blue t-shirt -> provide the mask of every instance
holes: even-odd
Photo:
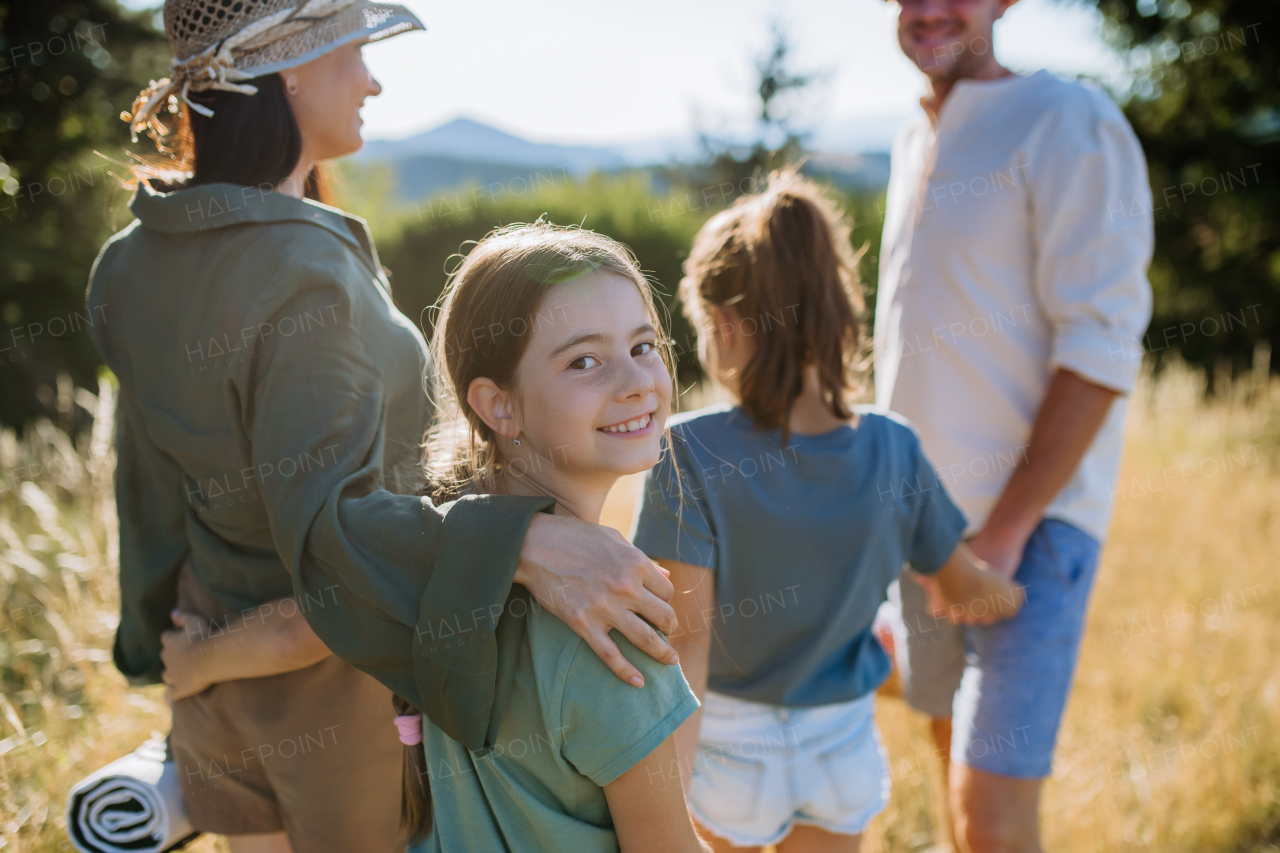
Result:
[[[632,540],[647,555],[709,568],[715,573],[715,610],[702,615],[712,630],[708,686],[715,692],[750,701],[783,706],[809,706],[850,701],[872,692],[889,675],[890,662],[870,629],[889,586],[906,564],[925,575],[941,569],[961,540],[967,522],[945,492],[907,421],[873,407],[856,407],[856,426],[843,426],[822,435],[794,435],[781,447],[781,430],[759,431],[739,407],[712,407],[672,419],[670,452],[646,476]]]

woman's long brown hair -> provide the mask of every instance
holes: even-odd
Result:
[[[764,190],[739,199],[735,205],[711,218],[697,234],[680,287],[683,309],[693,325],[707,335],[714,331],[711,307],[731,307],[739,314],[741,331],[755,341],[755,350],[738,379],[742,410],[762,429],[781,429],[783,446],[789,438],[789,417],[794,400],[802,393],[806,366],[816,366],[824,404],[834,416],[844,421],[853,417],[848,400],[861,359],[860,317],[863,305],[847,219],[816,184],[789,168],[772,174]]]

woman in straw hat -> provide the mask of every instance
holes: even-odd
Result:
[[[388,688],[426,712],[450,737],[478,750],[489,727],[499,664],[495,634],[513,583],[523,584],[587,641],[618,676],[642,689],[643,680],[608,636],[615,628],[659,661],[674,662],[674,653],[648,623],[673,631],[670,582],[638,550],[599,527],[550,514],[551,500],[511,496],[468,497],[438,509],[415,495],[420,443],[432,409],[422,383],[431,366],[419,329],[396,309],[365,223],[327,205],[315,164],[359,149],[361,103],[380,91],[359,56],[364,43],[422,27],[405,8],[354,0],[167,0],[163,19],[175,57],[170,75],[142,92],[126,117],[134,133],[151,134],[164,156],[148,164],[131,207],[138,219],[107,243],[93,269],[87,302],[107,319],[94,330],[96,344],[119,380],[117,436],[122,614],[114,650],[117,666],[136,684],[169,681],[173,707],[171,744],[194,827],[231,836],[233,851],[373,851],[394,849],[400,794],[399,756]],[[266,637],[273,654],[246,653]]]

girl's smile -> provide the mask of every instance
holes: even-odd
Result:
[[[608,426],[596,428],[599,432],[633,438],[649,435],[653,430],[653,412],[652,410],[636,418]]]
[[[618,478],[650,468],[660,459],[662,436],[670,410],[672,383],[659,344],[661,336],[636,283],[619,274],[596,270],[548,287],[533,314],[555,319],[532,324],[529,342],[516,371],[515,381],[503,388],[484,376],[473,380],[469,398],[472,406],[504,440],[500,445],[504,468],[502,487],[514,493],[555,496],[562,510],[595,523],[607,493]]]

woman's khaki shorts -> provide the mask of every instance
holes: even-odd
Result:
[[[170,747],[181,777],[187,814],[196,830],[228,835],[287,832],[295,853],[331,853],[403,851],[398,829],[403,753],[395,725],[389,690],[335,656],[304,669],[272,676],[219,683],[195,696],[174,702]],[[225,624],[228,615],[203,591],[185,566],[179,582],[179,607]],[[252,631],[226,635],[224,642],[243,643],[249,655]]]

